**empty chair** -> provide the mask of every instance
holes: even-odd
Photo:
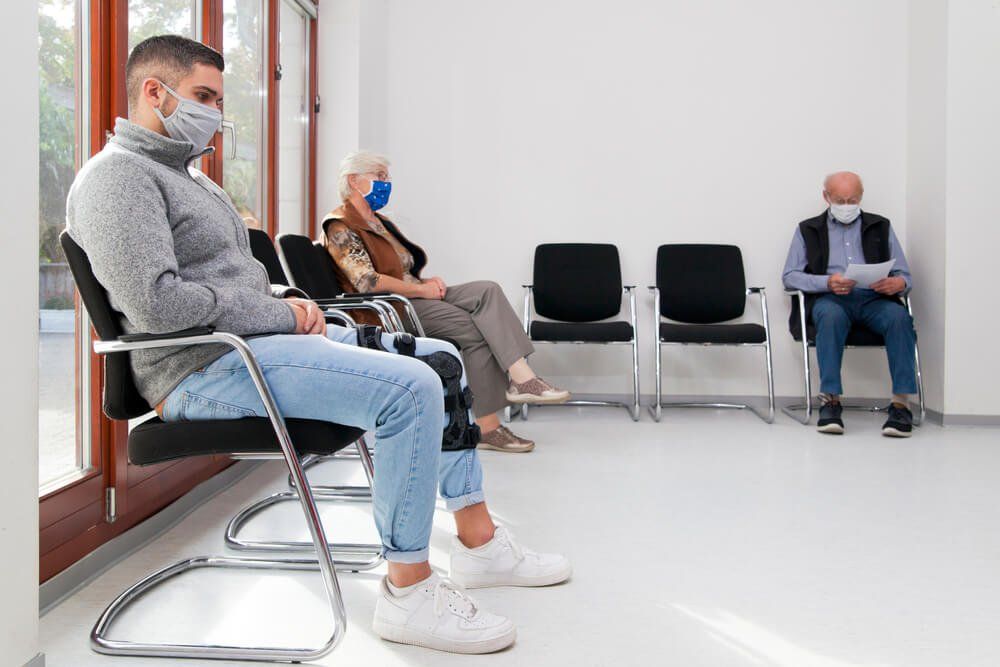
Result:
[[[656,263],[656,285],[649,288],[654,294],[653,314],[656,367],[656,403],[650,410],[655,420],[660,421],[663,407],[699,407],[749,409],[768,423],[773,422],[774,414],[773,372],[766,295],[763,287],[747,287],[741,250],[736,246],[703,244],[671,244],[658,247]],[[760,347],[764,349],[768,404],[766,415],[750,404],[726,402],[662,402],[662,346],[682,346],[686,345]],[[732,323],[744,315],[747,298],[752,295],[760,297],[761,323]]]
[[[524,312],[525,331],[534,343],[555,344],[632,345],[632,403],[590,400],[572,400],[561,405],[592,405],[625,407],[636,422],[639,417],[639,391],[637,334],[634,285],[622,285],[620,260],[617,247],[610,244],[554,243],[537,246],[534,259],[533,284],[525,285]],[[614,319],[621,313],[623,296],[628,297],[629,321]],[[534,304],[534,312],[548,320],[532,319],[532,300]],[[522,420],[527,418],[528,409],[526,404],[521,409]]]
[[[357,441],[364,433],[359,429],[317,420],[284,419],[278,409],[254,353],[242,337],[205,327],[164,334],[124,334],[104,290],[92,272],[88,257],[66,232],[59,237],[83,301],[100,340],[94,343],[95,352],[105,356],[103,411],[112,419],[126,420],[149,414],[153,410],[135,387],[127,351],[182,345],[225,344],[238,351],[253,379],[268,417],[166,423],[157,417],[149,418],[129,431],[128,454],[132,464],[147,465],[193,456],[228,454],[236,458],[282,458],[301,493],[297,494],[311,535],[316,560],[286,560],[209,557],[190,558],[153,573],[123,592],[106,608],[91,632],[92,647],[100,653],[184,658],[258,660],[299,662],[317,659],[334,650],[346,630],[346,617],[334,563],[314,500],[298,460],[304,454],[329,455]],[[107,635],[110,626],[131,602],[168,579],[196,568],[221,568],[264,571],[285,570],[320,570],[335,624],[328,641],[316,648],[154,643],[111,639]]]

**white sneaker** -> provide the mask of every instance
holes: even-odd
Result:
[[[505,648],[516,640],[516,628],[509,619],[486,611],[459,586],[451,581],[433,574],[409,593],[398,597],[389,590],[385,577],[381,581],[373,625],[374,632],[385,640],[456,653],[475,654],[495,652]]]
[[[564,556],[556,554],[540,554],[520,547],[504,527],[497,526],[493,540],[475,549],[466,548],[457,537],[453,537],[450,577],[462,586],[468,588],[477,588],[495,586],[545,586],[563,582],[572,575],[572,566]]]

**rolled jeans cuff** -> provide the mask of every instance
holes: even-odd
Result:
[[[429,548],[425,548],[417,551],[399,551],[383,547],[382,552],[382,556],[386,561],[408,564],[412,564],[421,563],[429,560]]]
[[[485,495],[483,491],[479,490],[460,496],[453,498],[445,498],[446,509],[453,512],[463,509],[472,505],[485,502]]]

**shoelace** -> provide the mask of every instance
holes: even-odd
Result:
[[[516,559],[520,562],[524,559],[527,553],[533,553],[531,552],[527,552],[514,540],[512,535],[505,528],[503,532],[504,537],[504,541],[511,550]]]
[[[468,620],[473,619],[478,612],[478,603],[460,586],[448,579],[442,578],[435,583],[433,591],[434,599],[434,610],[437,617],[442,616],[451,596],[455,596],[457,602],[464,604],[453,606],[455,611]]]

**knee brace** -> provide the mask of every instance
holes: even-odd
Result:
[[[429,355],[419,356],[415,354],[416,342],[413,335],[406,333],[393,333],[393,344],[396,353],[415,358],[425,363],[438,375],[441,380],[444,392],[444,406],[446,417],[442,438],[442,451],[450,451],[475,448],[480,439],[480,431],[471,414],[473,396],[469,386],[462,387],[462,367],[460,359],[454,355],[446,352],[435,352]],[[362,325],[357,328],[358,346],[366,348],[389,352],[382,344],[382,331],[380,327],[372,325]]]

